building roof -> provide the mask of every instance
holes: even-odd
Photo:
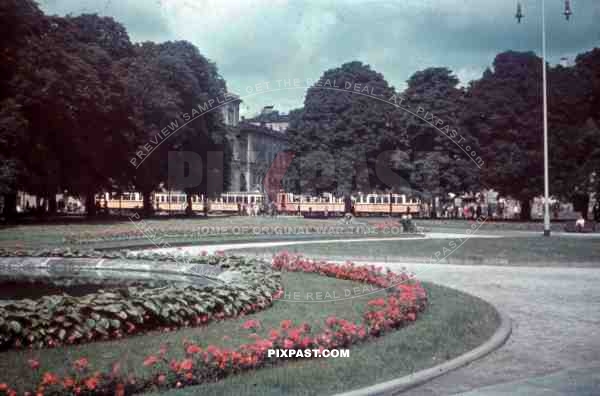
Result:
[[[238,124],[237,128],[239,128],[240,132],[251,132],[265,135],[275,137],[279,139],[287,140],[287,136],[286,136],[285,132],[276,131],[265,126],[256,125],[250,122],[257,122],[255,121],[247,120],[243,120]]]
[[[274,109],[274,106],[265,106],[259,115],[249,119],[245,120],[249,122],[268,123],[280,123],[289,122],[289,114],[280,114],[279,111]]]

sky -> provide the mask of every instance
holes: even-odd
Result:
[[[248,117],[257,114],[263,106],[271,105],[283,112],[303,106],[306,83],[300,89],[270,90],[256,94],[256,84],[277,88],[276,81],[298,79],[303,82],[316,80],[327,70],[353,60],[362,61],[384,75],[388,82],[399,90],[404,89],[408,78],[415,72],[430,67],[449,67],[464,84],[480,77],[483,71],[492,64],[495,55],[506,50],[533,51],[541,55],[541,0],[521,0],[524,17],[520,25],[515,18],[517,0],[250,0],[37,0],[45,13],[59,15],[89,13],[111,16],[125,26],[133,42],[150,41],[186,40],[196,45],[204,56],[215,62],[230,91],[242,96],[241,114]],[[550,63],[557,63],[565,56],[572,65],[576,55],[600,45],[600,0],[571,0],[573,15],[568,23],[563,16],[564,0],[546,0],[547,54]]]

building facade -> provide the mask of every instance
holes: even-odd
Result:
[[[229,169],[229,191],[235,192],[246,191],[255,191],[264,192],[263,180],[266,174],[273,165],[277,154],[287,149],[287,137],[285,132],[289,123],[287,115],[282,115],[271,106],[265,107],[259,116],[247,120],[239,118],[239,108],[241,100],[227,103],[222,109],[225,124],[229,126],[227,138],[230,144],[232,154]]]

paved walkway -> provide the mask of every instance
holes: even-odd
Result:
[[[600,388],[600,366],[567,370],[563,370],[553,374],[499,385],[486,387],[460,394],[464,396],[556,396],[562,395],[583,396],[598,396]]]
[[[441,377],[410,391],[409,395],[445,395],[464,392],[486,386],[531,378],[549,374],[561,370],[566,370],[595,365],[600,366],[600,270],[583,268],[551,268],[410,264],[399,263],[388,265],[395,270],[404,267],[417,273],[418,278],[462,290],[489,301],[509,315],[513,321],[513,333],[505,346],[477,362]],[[527,387],[514,385],[506,395],[528,393],[516,393],[516,389]],[[595,394],[600,396],[600,387],[597,380],[591,386],[595,387]],[[482,389],[477,395],[495,395]],[[562,394],[579,394],[575,393],[557,393]]]
[[[434,264],[389,263],[380,263],[396,270],[405,268],[416,273],[419,279],[431,281],[468,292],[489,301],[509,315],[513,321],[513,334],[502,348],[476,362],[409,391],[409,395],[446,395],[477,390],[469,396],[543,394],[600,395],[600,385],[595,370],[586,368],[593,366],[600,367],[600,269],[588,268],[553,268]],[[242,245],[199,246],[177,249],[181,252],[191,250],[205,251],[227,250]],[[290,246],[289,242],[244,244],[243,247]],[[568,378],[577,378],[572,388],[568,388]],[[505,384],[490,389],[486,386]],[[542,384],[553,384],[549,389]]]
[[[229,243],[208,245],[201,245],[177,247],[151,249],[152,251],[165,254],[180,254],[185,253],[194,255],[201,254],[203,251],[213,255],[215,252],[233,249],[264,248],[314,244],[343,243],[386,241],[402,241],[414,239],[418,240],[429,239],[450,239],[465,238],[468,234],[457,232],[450,233],[444,232],[435,233],[428,233],[424,236],[414,235],[416,236],[407,235],[400,237],[370,238],[333,239],[288,241],[266,242]],[[467,236],[470,238],[500,238],[501,236],[478,232]]]

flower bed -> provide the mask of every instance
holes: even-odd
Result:
[[[267,337],[255,336],[253,342],[229,349],[213,345],[201,345],[185,342],[182,351],[165,347],[145,358],[140,364],[149,371],[143,378],[120,372],[118,365],[113,366],[112,370],[105,372],[93,370],[87,360],[75,360],[68,373],[60,376],[51,372],[39,372],[39,383],[31,386],[30,392],[49,395],[76,394],[91,394],[122,395],[145,391],[187,386],[216,380],[232,374],[273,364],[275,360],[267,356],[268,349],[322,349],[344,348],[384,334],[414,321],[427,306],[427,296],[421,284],[406,274],[396,274],[373,266],[363,267],[347,263],[342,265],[313,261],[283,253],[273,257],[273,268],[277,270],[312,273],[343,279],[363,282],[387,289],[386,296],[368,302],[361,321],[356,323],[332,316],[327,319],[324,328],[315,332],[309,324],[290,319],[282,321],[277,328],[265,329]],[[242,324],[242,328],[252,331],[263,328],[259,320],[251,319]],[[0,382],[0,390],[11,395],[17,394],[9,385]],[[31,368],[37,371],[38,361],[31,361]]]
[[[52,347],[63,344],[73,344],[92,341],[113,339],[150,330],[170,330],[180,327],[203,325],[214,319],[222,319],[258,311],[270,305],[281,289],[280,275],[262,262],[241,257],[216,255],[197,257],[190,261],[216,266],[239,273],[243,281],[238,284],[230,283],[218,286],[174,285],[159,287],[136,286],[120,289],[113,292],[98,292],[79,297],[64,295],[45,296],[35,300],[10,301],[0,305],[0,349],[25,346],[34,347]],[[71,252],[66,257],[131,257],[130,253]],[[151,258],[172,261],[172,257],[147,254],[137,258]],[[59,255],[58,251],[53,251],[54,255]]]

